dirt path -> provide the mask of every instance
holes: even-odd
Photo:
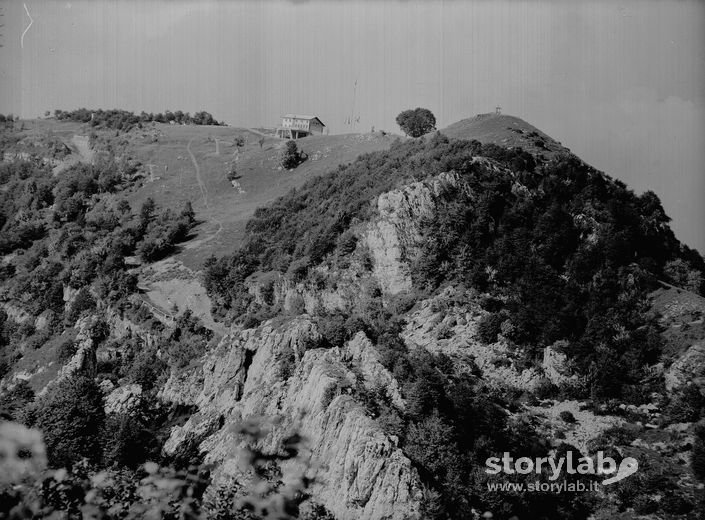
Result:
[[[196,159],[191,149],[192,138],[187,145],[187,151],[189,154],[195,169],[196,176],[203,199],[205,207],[209,209],[208,198],[208,191],[200,173],[200,168]],[[213,223],[217,224],[218,228],[215,233],[208,237],[192,241],[183,246],[187,249],[192,249],[200,246],[212,240],[222,232],[223,228],[222,222],[220,220],[213,218],[208,219]]]
[[[60,162],[61,163],[54,167],[52,172],[54,176],[56,176],[70,167],[81,162],[90,164],[94,161],[95,151],[90,148],[89,140],[88,136],[78,135],[74,135],[71,140],[71,141],[78,151],[78,157],[73,153]]]
[[[90,147],[89,140],[88,136],[74,135],[72,141],[77,148],[83,162],[92,163],[94,158],[95,153]]]
[[[204,238],[200,238],[196,240],[192,240],[183,244],[184,249],[188,249],[188,250],[197,248],[212,240],[218,236],[223,230],[223,225],[219,220],[215,219],[211,219],[210,221],[218,225],[218,229],[213,234],[209,236]]]
[[[187,150],[193,163],[195,170],[196,177],[203,199],[204,204],[207,209],[209,207],[208,202],[208,195],[207,188],[200,174],[200,168],[198,164],[194,155],[191,150],[191,144],[194,138],[189,140],[187,146]]]
[[[261,132],[257,130],[251,128],[247,128],[247,131],[253,133],[262,137],[273,137],[270,135],[268,135]]]

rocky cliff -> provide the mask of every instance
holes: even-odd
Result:
[[[386,435],[356,398],[356,393],[367,387],[384,384],[391,400],[402,406],[401,397],[391,376],[378,361],[376,351],[362,333],[344,346],[327,349],[306,350],[317,338],[315,327],[307,318],[300,317],[283,323],[269,322],[256,329],[234,331],[223,339],[215,350],[206,356],[200,369],[195,370],[187,377],[172,377],[161,395],[166,400],[197,405],[199,410],[183,427],[175,427],[164,449],[167,454],[173,454],[191,444],[206,454],[206,462],[217,464],[211,487],[215,490],[233,480],[245,478],[238,466],[238,453],[243,441],[232,427],[248,420],[257,420],[265,427],[270,426],[261,442],[261,449],[274,451],[285,436],[295,431],[304,436],[309,458],[290,464],[309,467],[315,474],[312,498],[325,506],[339,519],[410,519],[422,517],[422,486],[416,471],[397,446],[397,439]]]
[[[410,269],[407,260],[415,255],[422,240],[419,230],[419,221],[433,212],[436,207],[436,199],[444,189],[457,188],[460,184],[459,177],[455,172],[441,174],[429,181],[413,183],[400,189],[383,194],[377,200],[378,215],[367,227],[364,237],[364,241],[371,253],[373,260],[373,273],[385,295],[394,295],[412,288]]]
[[[316,275],[323,280],[335,279],[335,283],[317,287],[310,285],[310,278],[297,284],[281,273],[259,273],[248,280],[248,288],[258,305],[277,306],[290,315],[299,313],[298,317],[281,317],[251,329],[233,328],[195,369],[172,374],[159,396],[173,404],[197,406],[198,410],[183,426],[175,427],[163,449],[168,456],[195,449],[205,455],[205,462],[216,465],[210,489],[211,495],[247,480],[238,461],[245,440],[237,434],[237,425],[255,421],[267,430],[258,448],[273,453],[286,436],[296,431],[306,439],[308,457],[293,463],[287,462],[282,470],[314,472],[313,498],[340,519],[423,519],[424,487],[410,460],[400,451],[396,437],[387,435],[363,405],[362,393],[382,390],[395,408],[403,412],[405,404],[397,381],[379,361],[379,352],[362,332],[346,343],[326,349],[316,348],[320,334],[308,315],[321,308],[331,311],[355,307],[364,297],[365,289],[372,281],[387,299],[412,289],[410,260],[419,254],[421,243],[419,220],[434,213],[445,190],[469,189],[456,173],[443,173],[429,180],[413,183],[382,195],[376,200],[377,215],[355,229],[360,239],[355,253],[368,252],[373,269],[366,269],[354,258],[344,270],[326,264],[316,267]],[[487,313],[479,306],[479,294],[450,286],[435,296],[418,302],[404,317],[407,324],[401,336],[408,347],[449,355],[460,371],[480,372],[487,382],[531,391],[545,379],[544,371],[556,379],[566,377],[565,357],[548,348],[544,367],[523,368],[513,345],[503,338],[488,346],[478,340],[477,323]],[[484,167],[496,168],[489,160]]]

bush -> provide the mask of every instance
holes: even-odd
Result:
[[[337,313],[319,317],[316,321],[319,332],[323,338],[326,346],[333,347],[342,347],[346,341],[350,338],[349,331],[347,330],[346,323],[347,318],[343,314]]]
[[[692,511],[695,505],[690,500],[685,497],[675,493],[669,493],[661,500],[660,504],[662,511],[667,512],[672,515],[681,515],[686,514]]]
[[[321,398],[321,405],[324,409],[327,408],[339,393],[340,389],[335,385],[331,385],[326,388]]]
[[[19,380],[15,385],[0,396],[0,415],[5,415],[11,420],[23,422],[25,409],[33,402],[35,396],[34,392],[29,384],[26,380]]]
[[[29,350],[35,350],[40,348],[50,340],[52,335],[49,331],[44,330],[37,332],[28,339],[24,347]]]
[[[481,341],[486,344],[490,344],[496,342],[501,331],[501,325],[504,320],[504,316],[498,312],[493,312],[482,317],[479,322],[477,329],[478,335]]]
[[[338,241],[337,248],[340,254],[345,256],[353,253],[357,245],[358,239],[356,235],[352,230],[348,230],[339,237]]]
[[[293,282],[297,283],[301,282],[305,279],[307,274],[310,267],[310,259],[307,257],[303,257],[291,263],[287,273],[289,275]]]
[[[44,435],[49,463],[53,467],[69,467],[83,458],[96,463],[101,459],[101,435],[105,417],[101,391],[92,379],[82,376],[75,376],[59,382],[37,402],[35,409],[37,424]]]
[[[62,365],[69,361],[76,353],[78,347],[73,340],[68,339],[59,344],[56,353],[56,361]]]
[[[566,423],[573,424],[577,422],[576,419],[573,414],[569,411],[568,410],[564,410],[559,413],[559,417],[562,421]]]
[[[67,314],[65,319],[68,324],[73,324],[83,315],[92,311],[96,308],[96,301],[90,293],[88,289],[84,287],[77,292]]]
[[[142,240],[138,245],[137,252],[145,262],[149,262],[159,260],[174,250],[174,246],[187,238],[189,232],[195,224],[195,215],[189,201],[178,215],[168,208],[156,218],[153,217],[154,205],[146,202],[141,211],[141,227],[144,233]]]
[[[121,373],[125,373],[131,382],[139,384],[146,393],[158,386],[162,380],[166,378],[168,367],[166,363],[157,355],[156,349],[152,348],[148,348],[143,345],[139,345],[137,352],[129,352],[128,357],[123,363]]]
[[[693,422],[697,421],[704,416],[705,406],[705,398],[701,393],[698,386],[694,384],[689,384],[672,397],[666,409],[666,415],[671,422]]]
[[[547,378],[542,378],[536,386],[534,390],[534,395],[539,399],[547,399],[555,396],[558,391],[558,387],[554,384]]]
[[[202,325],[201,321],[193,315],[191,310],[187,310],[177,318],[174,329],[166,340],[163,349],[166,353],[170,366],[180,369],[187,367],[192,362],[200,358],[205,353],[207,344],[212,337],[212,332]]]
[[[104,448],[104,464],[109,465],[116,465],[135,469],[147,460],[155,458],[160,454],[155,438],[138,418],[123,414],[117,416],[109,417],[106,421]]]
[[[696,293],[700,293],[705,287],[705,280],[702,272],[691,267],[687,262],[679,258],[667,263],[664,268],[664,273],[671,282],[677,286]]]

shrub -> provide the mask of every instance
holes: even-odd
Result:
[[[495,313],[500,311],[504,307],[504,303],[500,299],[490,296],[485,295],[480,299],[479,303],[482,308],[487,311],[491,313]]]
[[[287,274],[291,277],[292,281],[296,283],[302,282],[306,277],[307,274],[310,267],[310,259],[307,257],[303,257],[291,263]]]
[[[289,348],[284,355],[279,361],[279,377],[283,380],[288,380],[293,374],[296,368],[296,361],[295,354],[293,349]]]
[[[666,415],[671,422],[694,422],[703,417],[703,412],[705,409],[705,398],[701,393],[697,385],[693,384],[689,384],[672,397],[666,409]]]
[[[91,379],[83,376],[75,376],[59,382],[36,403],[37,426],[42,430],[46,444],[49,463],[54,467],[70,466],[84,457],[98,463],[101,455],[100,443],[104,417],[102,394],[95,382]]]
[[[66,315],[66,322],[69,324],[73,324],[83,315],[92,311],[96,308],[96,301],[86,287],[80,289],[75,296],[73,301]]]
[[[331,347],[342,346],[350,337],[349,332],[346,327],[346,316],[340,313],[320,316],[316,321],[319,332],[323,338],[326,345]]]
[[[78,346],[76,344],[73,340],[68,339],[59,344],[57,348],[56,357],[57,362],[63,365],[68,361],[76,354]]]
[[[147,460],[158,456],[159,452],[155,438],[138,418],[123,414],[116,416],[109,417],[106,421],[104,437],[104,463],[108,465],[116,465],[135,469]]]
[[[564,410],[559,413],[559,417],[563,422],[567,423],[572,424],[576,423],[576,419],[572,413],[573,412],[567,411],[569,410]]]
[[[675,493],[668,493],[663,498],[660,503],[662,511],[667,512],[672,515],[681,515],[686,514],[692,511],[695,505],[690,500],[685,497]]]
[[[24,346],[29,350],[35,350],[40,348],[51,339],[51,332],[43,330],[36,333],[29,338]]]
[[[321,404],[324,409],[328,407],[334,399],[339,393],[339,388],[335,385],[331,385],[326,388],[321,398]]]
[[[539,399],[547,399],[552,397],[556,395],[558,388],[547,378],[542,378],[536,386],[534,390],[535,396]]]
[[[141,212],[141,227],[144,233],[142,240],[138,245],[137,252],[144,261],[151,262],[162,258],[173,251],[175,245],[186,239],[190,230],[195,224],[195,215],[189,201],[178,215],[169,209],[162,212],[157,219],[153,218],[154,203],[148,204],[150,198],[143,206]]]
[[[477,327],[478,335],[481,341],[486,344],[490,344],[496,342],[501,331],[501,325],[504,320],[504,316],[498,312],[493,312],[482,317],[479,322]]]
[[[207,344],[212,336],[212,332],[202,325],[199,319],[193,315],[191,310],[186,310],[176,321],[174,329],[166,340],[163,346],[166,352],[169,363],[172,367],[181,369],[186,367],[193,361],[201,357],[205,352]]]
[[[35,396],[34,392],[29,384],[26,380],[19,380],[15,385],[0,396],[0,415],[4,415],[8,416],[10,420],[14,420],[19,422],[23,422],[23,417],[25,409],[33,401]]]
[[[339,237],[338,242],[337,249],[341,255],[349,255],[354,252],[357,244],[358,239],[356,235],[352,230],[348,230]]]
[[[168,367],[164,361],[157,355],[156,349],[142,346],[135,354],[131,352],[129,357],[125,361],[120,372],[126,374],[131,382],[139,384],[145,392],[149,391],[158,386],[161,380],[166,377]]]
[[[607,449],[616,446],[627,446],[639,436],[639,427],[635,425],[627,425],[621,426],[616,426],[608,429],[603,432],[597,437],[588,442],[588,447],[590,452],[594,452]]]

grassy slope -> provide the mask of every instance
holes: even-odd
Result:
[[[315,176],[329,172],[340,164],[351,162],[361,154],[388,148],[394,138],[377,134],[314,136],[298,141],[299,148],[309,155],[309,159],[293,171],[280,170],[278,162],[283,140],[266,137],[260,147],[261,136],[248,130],[225,127],[203,127],[158,125],[159,135],[157,143],[147,139],[133,138],[128,147],[129,153],[144,164],[144,170],[149,173],[150,166],[154,177],[129,194],[130,201],[136,206],[150,196],[161,206],[178,208],[187,200],[191,200],[198,220],[203,221],[196,230],[197,236],[177,253],[176,258],[191,268],[199,268],[210,254],[220,255],[232,252],[238,245],[243,236],[245,224],[256,208],[271,201]],[[244,193],[233,187],[226,177],[227,172],[234,166],[238,174],[237,181]],[[239,150],[233,141],[238,136],[244,137],[247,143]],[[196,172],[196,164],[200,175],[200,184]]]
[[[507,115],[483,114],[479,115],[456,122],[441,130],[442,133],[451,138],[464,139],[475,139],[483,143],[493,143],[506,147],[520,147],[533,154],[549,157],[559,152],[569,151],[557,141],[533,126],[519,118]],[[535,144],[539,139],[544,142],[545,148],[540,147]],[[534,131],[538,136],[528,136]]]
[[[247,129],[216,126],[188,126],[157,124],[116,136],[114,130],[99,131],[100,136],[106,136],[118,151],[140,161],[145,181],[123,193],[136,210],[150,196],[159,206],[180,209],[185,201],[190,201],[200,222],[191,240],[183,244],[175,255],[150,267],[139,270],[141,286],[145,288],[147,298],[167,312],[175,304],[179,309],[190,308],[214,330],[218,328],[213,322],[209,310],[210,302],[199,283],[180,268],[181,263],[192,270],[198,270],[208,256],[231,253],[237,248],[244,234],[245,224],[257,208],[270,202],[311,178],[334,170],[338,165],[354,161],[359,155],[388,148],[397,137],[379,133],[324,136],[314,136],[297,141],[299,148],[308,155],[308,160],[292,171],[280,170],[279,155],[285,141],[268,136],[263,137],[259,132]],[[92,130],[89,125],[51,120],[31,120],[20,123],[25,129],[22,136],[39,145],[33,151],[42,156],[41,143],[48,136],[57,136],[72,149],[73,153],[64,160],[66,166],[85,159],[78,148],[76,136],[87,136]],[[232,186],[226,175],[235,166],[241,191]],[[245,140],[245,145],[238,149],[234,142],[239,136]]]
[[[397,137],[379,133],[320,136],[312,136],[298,141],[299,148],[310,158],[292,172],[279,169],[279,155],[285,141],[261,134],[255,130],[216,126],[188,126],[157,124],[113,137],[114,131],[98,131],[115,143],[123,143],[117,149],[141,162],[146,181],[124,194],[136,208],[149,197],[153,197],[159,206],[178,209],[189,199],[200,222],[193,239],[176,254],[176,258],[190,268],[200,268],[203,260],[212,254],[219,255],[232,252],[238,245],[243,235],[245,224],[257,207],[264,205],[311,178],[334,170],[338,165],[354,161],[359,155],[388,148]],[[75,136],[87,136],[93,129],[88,125],[50,120],[28,120],[17,123],[16,128],[25,127],[20,135],[38,146],[30,150],[43,156],[42,143],[49,136],[59,137],[74,153],[63,161],[69,164],[83,159]],[[234,166],[239,175],[237,179],[244,193],[233,187],[225,175]],[[245,138],[245,145],[238,149],[234,142],[237,137]],[[25,151],[25,147],[18,145],[16,151]]]

